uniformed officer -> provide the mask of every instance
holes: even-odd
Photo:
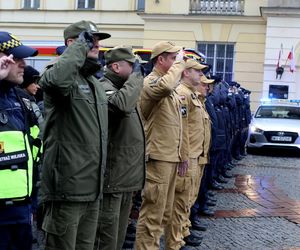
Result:
[[[206,231],[206,225],[200,220],[199,215],[201,213],[211,211],[206,207],[209,205],[213,205],[215,201],[212,197],[209,196],[208,190],[211,179],[210,180],[211,176],[212,166],[209,160],[209,154],[211,146],[212,140],[214,140],[211,135],[212,135],[212,122],[216,119],[210,116],[206,108],[207,103],[206,97],[208,94],[209,87],[214,83],[214,80],[208,79],[204,76],[201,77],[201,83],[198,88],[199,95],[198,95],[202,105],[203,109],[202,108],[204,120],[203,125],[204,123],[204,134],[203,153],[203,157],[201,157],[201,164],[205,164],[205,165],[198,195],[191,209],[191,213],[190,218],[193,229],[200,231]]]
[[[145,78],[143,89],[141,93],[140,104],[141,113],[143,118],[147,145],[147,156],[146,181],[142,196],[143,198],[137,226],[136,243],[136,249],[159,249],[160,241],[160,237],[166,224],[171,221],[172,208],[174,197],[177,172],[185,173],[187,166],[187,159],[183,159],[181,155],[182,133],[182,112],[181,101],[179,96],[174,89],[178,83],[185,68],[185,63],[182,52],[178,53],[181,48],[171,42],[165,41],[157,43],[153,48],[151,56],[154,66],[153,71]]]
[[[143,127],[140,116],[137,109],[137,103],[143,84],[143,77],[139,61],[132,52],[132,48],[128,47],[118,46],[104,53],[107,70],[104,75],[100,80],[100,84],[104,87],[108,100],[108,116],[109,120],[108,143],[108,155],[104,181],[103,196],[101,203],[98,224],[98,232],[96,238],[95,249],[108,250],[112,250],[121,249],[124,241],[127,227],[133,193],[135,191],[142,190],[145,179],[145,140]]]
[[[98,62],[99,41],[110,37],[109,34],[99,32],[95,24],[89,21],[81,21],[68,26],[64,31],[64,37],[67,48],[54,64],[49,65],[39,81],[44,91],[45,112],[44,155],[42,172],[41,191],[42,200],[46,207],[46,212],[42,227],[46,234],[46,249],[93,249],[99,211],[99,201],[102,194],[107,145],[107,128],[108,124],[107,111],[107,100],[104,89],[94,75],[101,67]]]
[[[200,100],[198,99],[197,88],[200,83],[200,77],[203,75],[202,70],[207,66],[202,65],[193,59],[188,59],[186,62],[186,67],[182,74],[180,84],[176,89],[176,91],[180,96],[182,104],[182,124],[183,134],[182,157],[188,159],[188,168],[185,174],[178,173],[176,181],[176,185],[172,216],[172,220],[166,229],[166,249],[178,249],[186,243],[182,239],[189,235],[189,219],[190,210],[195,194],[198,193],[200,179],[203,171],[198,162],[203,152],[204,132],[204,127]],[[201,240],[190,237],[189,236],[187,244],[196,245],[200,245]]]
[[[33,171],[32,140],[30,129],[36,122],[28,96],[16,86],[22,83],[25,64],[24,58],[37,55],[37,50],[23,45],[16,37],[9,33],[1,31],[0,34],[0,249],[6,249],[27,250],[31,249],[32,241],[32,229],[31,231],[32,217],[31,198],[33,181],[32,180]]]

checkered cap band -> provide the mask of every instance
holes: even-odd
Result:
[[[8,50],[19,46],[23,44],[20,41],[15,39],[16,38],[11,37],[11,40],[3,42],[0,45],[0,52],[3,52]]]

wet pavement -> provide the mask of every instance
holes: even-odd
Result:
[[[250,249],[277,249],[292,250],[300,249],[300,155],[271,155],[266,156],[262,155],[249,155],[237,163],[237,167],[232,170],[234,177],[225,185],[225,189],[216,192],[217,203],[214,217],[201,217],[204,222],[208,224],[208,230],[201,234],[204,238],[200,247],[190,247],[190,249],[198,250],[207,249]]]

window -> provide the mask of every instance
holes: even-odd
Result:
[[[77,9],[94,9],[95,7],[95,0],[78,0],[77,3]]]
[[[269,85],[269,98],[276,99],[288,99],[288,93],[289,89],[287,85]]]
[[[23,8],[26,9],[36,9],[40,8],[40,0],[23,0]]]
[[[145,11],[145,0],[137,0],[137,11]]]
[[[223,78],[225,81],[230,82],[233,80],[233,68],[234,46],[233,44],[221,43],[214,44],[210,43],[198,43],[198,50],[202,53],[206,55],[206,63],[212,65],[212,70],[213,75],[217,75]]]

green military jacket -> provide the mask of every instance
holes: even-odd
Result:
[[[134,73],[130,75],[128,80],[126,82],[117,75],[108,69],[103,78],[101,78],[100,83],[105,89],[108,99],[109,130],[108,143],[108,153],[104,184],[104,193],[123,192],[127,192],[139,190],[143,188],[145,177],[145,139],[143,127],[138,111],[136,107],[140,92],[143,86],[143,79],[142,75]]]
[[[59,59],[43,73],[40,83],[44,91],[45,118],[44,143],[44,155],[41,186],[42,196],[42,200],[75,201],[93,201],[99,198],[102,193],[104,174],[106,161],[107,139],[107,127],[108,123],[107,110],[107,101],[104,89],[93,75],[95,65],[99,67],[95,60],[93,65],[87,63],[87,54],[89,50],[87,44],[77,41],[70,45]]]

